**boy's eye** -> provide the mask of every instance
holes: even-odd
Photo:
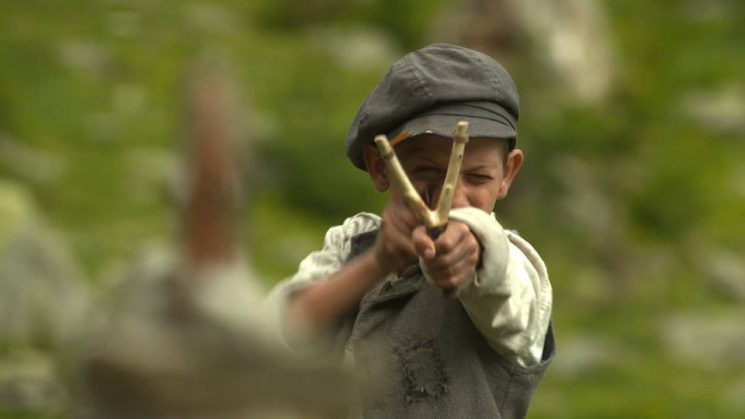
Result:
[[[445,175],[439,168],[433,167],[419,167],[414,169],[414,175],[418,177],[430,179],[442,177]]]
[[[491,175],[476,173],[470,173],[465,175],[469,182],[476,183],[485,183],[490,181],[494,179]]]

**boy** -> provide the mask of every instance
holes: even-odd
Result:
[[[376,190],[391,194],[381,217],[363,212],[328,230],[323,249],[302,260],[297,275],[274,291],[283,298],[290,323],[301,323],[313,336],[330,335],[332,343],[352,365],[361,385],[361,415],[367,418],[525,418],[530,397],[554,353],[554,337],[550,326],[551,286],[542,259],[525,240],[500,226],[492,212],[497,201],[504,198],[525,157],[517,147],[518,94],[509,74],[489,56],[459,46],[434,44],[409,54],[395,63],[358,110],[346,140],[346,152],[355,166],[368,172]],[[460,120],[469,122],[470,140],[466,147],[448,224],[440,235],[432,239],[407,205],[400,190],[393,185],[372,141],[377,134],[386,134],[391,138],[407,130],[413,134],[395,148],[398,158],[419,194],[432,203],[440,193],[451,149],[453,129]]]

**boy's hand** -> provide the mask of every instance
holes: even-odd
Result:
[[[480,243],[467,225],[460,222],[451,220],[444,231],[434,240],[427,234],[425,226],[421,225],[414,229],[411,238],[417,253],[421,258],[429,276],[437,287],[445,291],[452,291],[472,278],[480,259],[481,253]]]
[[[401,201],[391,200],[383,211],[383,221],[374,246],[376,259],[383,269],[389,272],[401,272],[410,266],[418,263],[418,256],[412,241],[412,233],[414,229],[421,225],[407,205]]]

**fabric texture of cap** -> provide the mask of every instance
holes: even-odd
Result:
[[[458,121],[464,120],[469,122],[469,137],[474,138],[501,138],[510,139],[512,148],[517,137],[516,126],[519,116],[519,99],[516,87],[508,72],[498,63],[485,54],[460,46],[445,44],[433,44],[408,54],[395,63],[362,104],[353,121],[345,142],[347,155],[358,168],[366,170],[363,158],[363,148],[372,143],[376,135],[385,134],[392,137],[405,130],[409,130],[415,135],[430,133],[442,136],[451,136]]]

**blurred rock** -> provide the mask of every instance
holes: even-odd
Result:
[[[568,93],[578,102],[584,104],[593,104],[603,101],[609,94],[617,74],[617,59],[604,9],[600,2],[584,0],[509,0],[518,10],[527,29],[538,46],[543,49],[560,80],[559,85],[564,84],[569,88]]]
[[[108,72],[112,64],[112,57],[108,48],[103,44],[99,42],[85,39],[65,38],[59,40],[56,49],[57,55],[60,62],[72,70],[93,78],[100,78]]]
[[[700,366],[715,369],[730,369],[743,368],[745,364],[745,357],[741,354],[745,353],[745,329],[742,325],[745,312],[742,308],[737,308],[709,313],[701,312],[693,312],[673,314],[663,320],[660,326],[660,334],[666,351],[679,360]]]
[[[394,41],[390,36],[383,31],[370,28],[346,28],[342,29],[325,26],[323,27],[313,27],[308,34],[310,42],[324,51],[343,67],[354,69],[377,68],[385,68],[390,63],[396,60],[399,53],[396,49]]]
[[[628,231],[623,210],[624,206],[619,203],[619,195],[614,193],[618,186],[605,179],[606,175],[614,169],[607,165],[601,168],[594,162],[567,154],[555,157],[551,162],[551,171],[564,189],[559,208],[566,222],[579,232],[587,242],[592,264],[606,271],[606,275],[599,275],[598,279],[607,278],[613,285],[613,299],[622,297],[619,291],[632,280],[631,270],[635,259],[629,246]]]
[[[68,336],[80,321],[88,304],[88,290],[82,275],[71,254],[70,250],[61,238],[42,222],[30,197],[20,185],[0,180],[0,341],[13,346],[58,345]]]
[[[140,14],[132,11],[118,10],[114,11],[110,11],[107,15],[108,27],[112,34],[118,37],[129,39],[135,38],[142,30],[143,19]]]
[[[55,365],[47,353],[26,348],[6,353],[0,361],[0,405],[3,409],[18,412],[50,412],[63,410],[69,406],[69,399],[63,383],[59,380]]]
[[[532,55],[544,59],[556,78],[555,88],[571,101],[586,105],[601,102],[607,98],[614,84],[618,69],[616,51],[602,3],[586,0],[472,0],[459,9],[466,12],[455,12],[454,24],[442,30],[444,36],[449,31],[459,34],[452,40],[485,52],[503,61],[508,59],[520,45],[533,44],[538,51]],[[531,42],[518,41],[522,38],[528,38]]]
[[[720,24],[730,19],[737,19],[738,14],[737,10],[733,10],[735,3],[725,0],[711,0],[703,2],[699,0],[686,0],[680,3],[686,18],[694,22]]]
[[[184,20],[187,25],[202,34],[207,35],[212,35],[229,36],[239,33],[240,25],[240,15],[235,14],[228,9],[214,2],[190,2],[185,5],[183,15]]]
[[[511,1],[507,0],[490,1],[486,0],[473,0],[456,4],[449,12],[444,14],[442,21],[434,25],[435,39],[442,39],[467,46],[483,52],[496,58],[502,63],[511,59],[513,54],[519,51],[520,40],[527,35],[517,9]]]
[[[31,197],[23,187],[10,181],[0,180],[0,349],[0,404],[6,409],[20,414],[58,411],[68,405],[67,390],[63,384],[56,363],[60,351],[67,345],[81,322],[88,304],[88,288],[64,241],[44,224]]]
[[[729,84],[713,90],[691,92],[684,96],[682,103],[683,110],[692,119],[711,131],[729,133],[745,133],[745,87],[739,84]]]
[[[588,334],[561,336],[561,356],[557,357],[551,367],[551,374],[568,378],[575,378],[598,371],[620,366],[627,362],[630,355],[628,348],[623,347],[619,342],[615,342],[607,338]]]
[[[510,2],[517,8],[526,28],[539,47],[543,49],[560,80],[560,85],[564,84],[576,101],[585,104],[592,104],[604,100],[610,92],[617,70],[615,51],[604,10],[600,2],[584,0],[511,0]]]
[[[735,254],[731,251],[720,249],[719,251],[711,250],[700,253],[698,263],[703,274],[702,277],[709,282],[711,286],[736,301],[745,302],[745,263],[740,255]]]
[[[59,181],[65,173],[67,167],[65,159],[60,155],[54,153],[47,150],[38,149],[18,141],[10,136],[0,133],[0,166],[15,176],[29,182],[41,184],[52,184]]]
[[[129,197],[136,202],[152,204],[162,202],[166,196],[175,200],[180,198],[173,195],[183,190],[183,186],[179,184],[181,180],[178,175],[180,164],[177,153],[167,149],[140,147],[142,148],[133,148],[127,151],[124,160],[127,166],[127,181],[129,189]]]
[[[572,223],[578,226],[586,233],[586,237],[601,242],[607,241],[607,237],[616,233],[617,223],[619,219],[617,207],[609,195],[602,179],[597,173],[603,173],[589,161],[570,154],[556,156],[551,162],[551,168],[557,179],[565,189],[566,193],[562,200],[562,208]]]

